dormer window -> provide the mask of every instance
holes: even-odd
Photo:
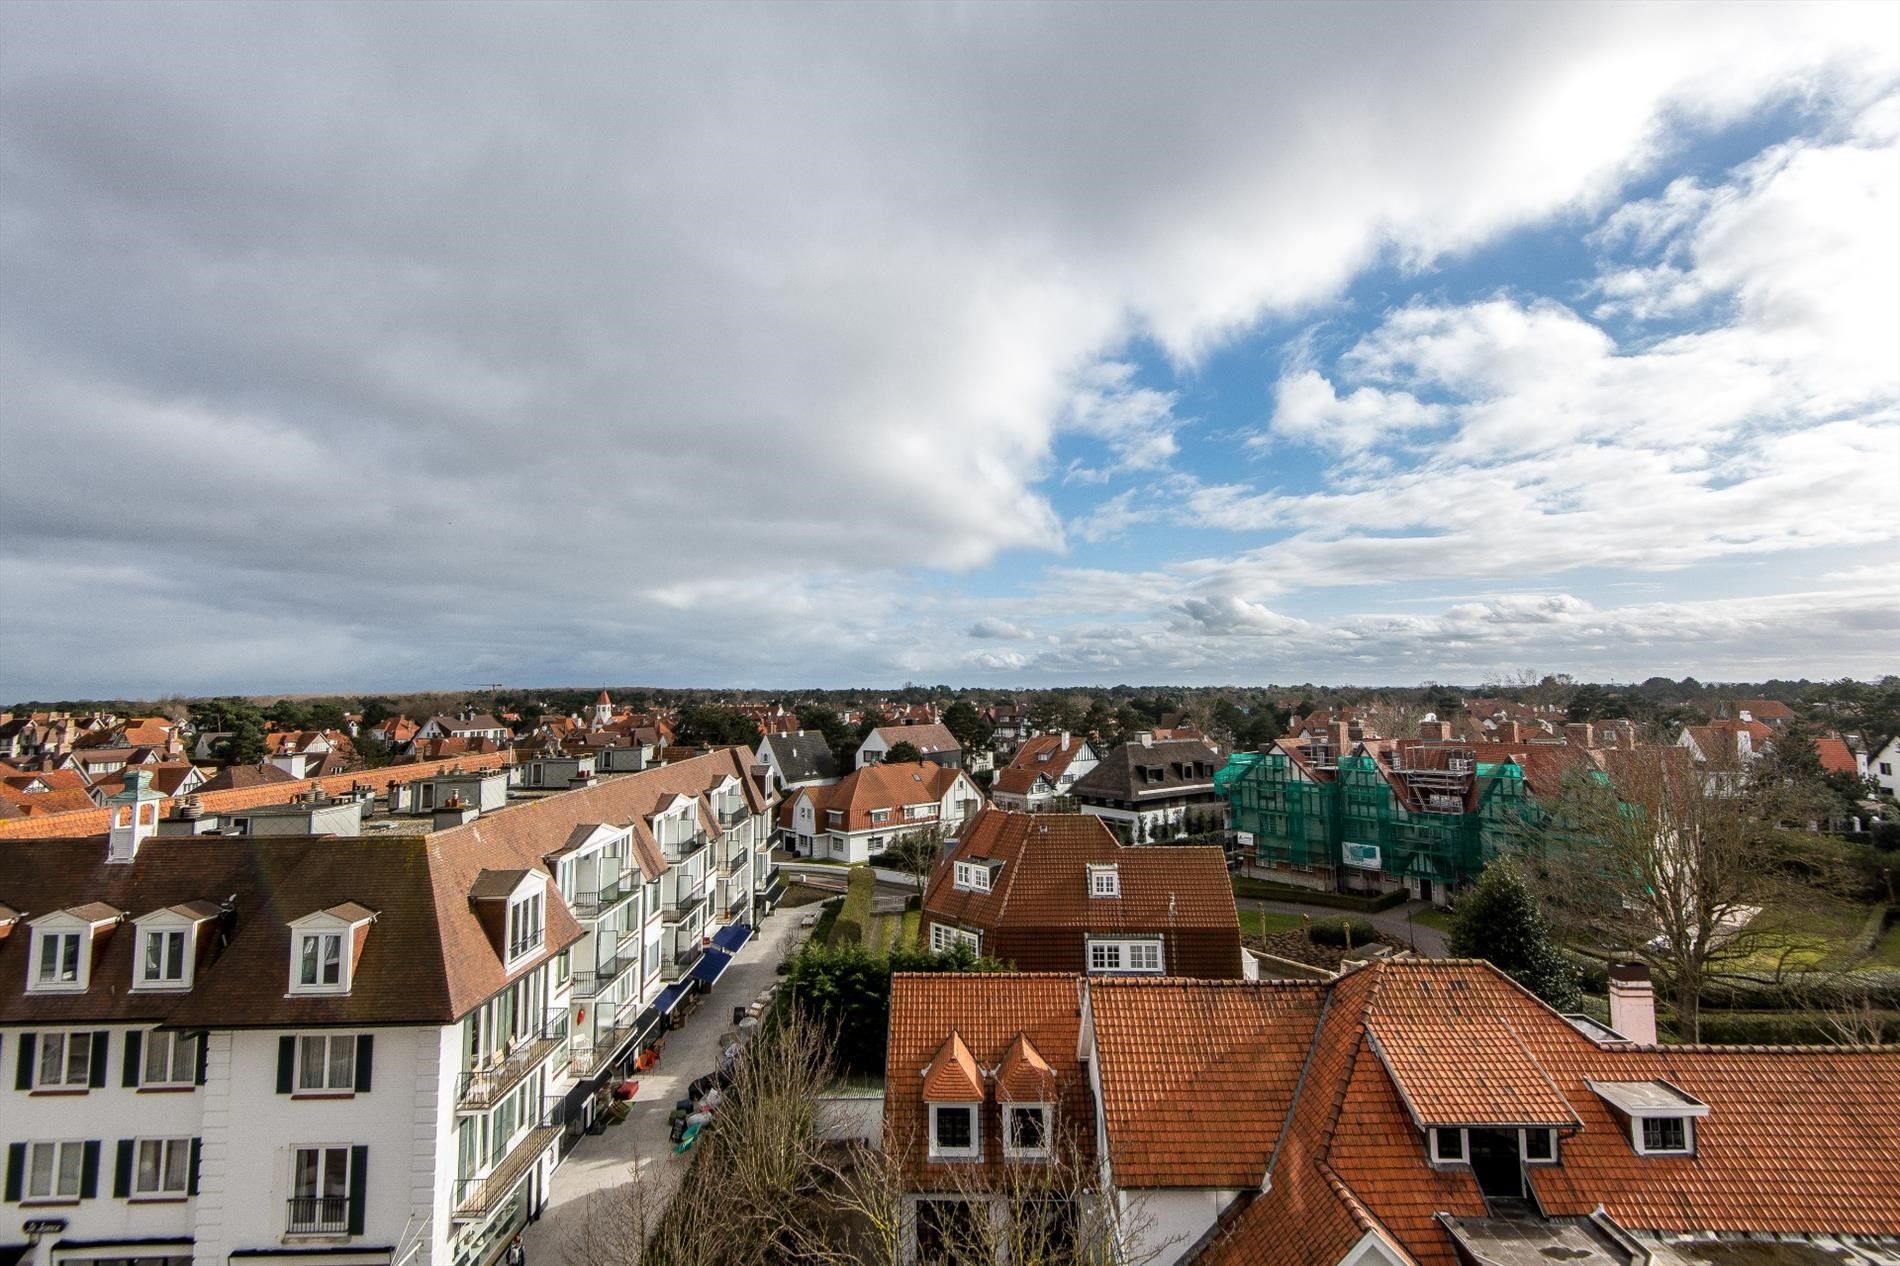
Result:
[[[80,956],[81,938],[78,932],[44,932],[39,935],[37,970],[35,974],[36,986],[42,989],[84,988],[80,972]]]
[[[1430,1130],[1432,1158],[1437,1163],[1463,1163],[1466,1159],[1464,1131],[1458,1128],[1439,1127]]]
[[[930,1160],[975,1160],[982,1156],[979,1114],[985,1098],[982,1075],[969,1048],[957,1033],[952,1032],[923,1072],[924,1099],[928,1106],[928,1153]]]
[[[1018,1159],[1035,1159],[1048,1157],[1049,1151],[1049,1104],[1016,1104],[1005,1104],[1003,1110],[1005,1122],[1004,1152],[1007,1157]]]
[[[1709,1106],[1668,1082],[1659,1079],[1639,1082],[1587,1082],[1591,1089],[1608,1104],[1624,1126],[1634,1152],[1644,1156],[1693,1156],[1695,1149],[1695,1119],[1709,1114]]]
[[[142,990],[187,989],[192,983],[198,926],[218,916],[220,908],[211,902],[198,901],[169,907],[144,916],[136,921],[134,989]]]
[[[987,892],[991,890],[991,871],[987,863],[959,862],[955,866],[953,886],[960,890]]]
[[[1692,1154],[1692,1128],[1689,1119],[1674,1117],[1644,1117],[1639,1119],[1640,1133],[1637,1150],[1643,1154]]]
[[[976,1119],[977,1104],[931,1104],[930,1109],[931,1121],[930,1154],[933,1159],[976,1158],[979,1154]]]
[[[1114,898],[1120,896],[1118,866],[1114,864],[1090,864],[1087,868],[1089,883],[1089,897],[1094,898]]]
[[[96,936],[119,921],[122,913],[100,902],[58,911],[32,921],[31,952],[28,973],[28,991],[38,993],[83,992],[88,986]]]
[[[186,979],[186,931],[182,929],[149,929],[143,933],[144,949],[140,974],[140,984],[149,986],[182,985]]]
[[[511,903],[508,912],[508,956],[511,963],[540,950],[544,944],[545,924],[545,895],[541,892],[535,892]]]
[[[350,990],[355,964],[375,915],[373,911],[352,902],[313,913],[291,923],[291,957],[289,993],[294,994],[347,994]]]

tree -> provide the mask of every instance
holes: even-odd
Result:
[[[347,726],[347,718],[344,708],[333,700],[314,703],[309,706],[306,716],[306,728],[321,730],[341,730]]]
[[[1748,964],[1783,959],[1837,877],[1835,847],[1821,836],[1780,829],[1787,803],[1785,792],[1774,780],[1753,778],[1732,755],[1697,766],[1684,749],[1647,747],[1613,754],[1609,777],[1594,772],[1566,781],[1551,814],[1530,830],[1530,875],[1549,915],[1569,938],[1647,963],[1674,996],[1678,1028],[1683,1040],[1698,1041],[1700,1001],[1710,982],[1737,976]]]
[[[831,708],[818,704],[806,704],[795,709],[802,728],[820,733],[824,738],[840,771],[847,770],[852,766],[856,749],[862,740],[854,728],[845,724]]]
[[[960,699],[952,703],[944,710],[942,722],[965,752],[987,749],[994,734],[994,726],[970,700]]]
[[[393,757],[388,744],[370,734],[366,727],[352,742],[358,761],[364,769],[377,769],[388,765]]]
[[[923,753],[915,745],[908,741],[900,741],[890,747],[883,758],[885,764],[921,763],[924,759]]]
[[[919,896],[923,894],[942,854],[942,846],[948,834],[944,824],[938,823],[930,826],[917,828],[902,834],[893,841],[879,860],[879,864],[903,871],[913,878]]]
[[[1580,970],[1561,955],[1553,939],[1550,924],[1515,859],[1501,856],[1490,863],[1471,892],[1460,899],[1456,918],[1447,941],[1452,956],[1487,960],[1558,1011],[1575,1011],[1581,1006]]]
[[[731,708],[701,704],[681,709],[675,733],[678,742],[683,745],[713,747],[755,745],[760,736],[758,726],[750,717]]]
[[[309,728],[309,708],[293,699],[285,698],[277,701],[264,711],[263,717],[279,730],[288,731],[302,730]]]
[[[365,729],[377,726],[398,712],[395,706],[389,699],[378,696],[361,701],[361,724]]]
[[[266,751],[266,734],[262,721],[255,717],[240,716],[227,736],[215,746],[215,754],[228,765],[253,765],[262,761]]]
[[[190,704],[187,711],[188,719],[194,731],[201,733],[230,731],[236,728],[240,721],[248,718],[260,722],[260,733],[262,715],[255,705],[245,699],[237,697],[222,697],[214,699],[201,700]]]

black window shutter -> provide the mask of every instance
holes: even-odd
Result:
[[[27,1144],[23,1142],[15,1142],[8,1145],[7,1169],[5,1180],[5,1200],[9,1202],[21,1201],[25,1174]]]
[[[188,1183],[188,1195],[196,1196],[199,1191],[199,1174],[201,1158],[201,1145],[202,1141],[200,1137],[193,1137],[190,1143],[189,1152]]]
[[[127,1087],[137,1087],[140,1083],[140,1066],[144,1033],[139,1030],[129,1030],[126,1035],[126,1040],[122,1072],[122,1086]]]
[[[358,1235],[364,1234],[365,1216],[367,1161],[367,1146],[358,1145],[351,1148],[348,1233]]]
[[[106,1064],[109,1054],[109,1030],[99,1030],[92,1034],[91,1058],[89,1068],[89,1086],[96,1088],[103,1087],[106,1083]]]
[[[365,1034],[356,1037],[354,1090],[358,1093],[365,1093],[371,1091],[373,1056],[373,1035]]]
[[[33,1085],[33,1068],[36,1048],[37,1034],[32,1032],[21,1033],[18,1045],[17,1062],[16,1088],[20,1090],[31,1090]]]
[[[131,1193],[135,1141],[131,1139],[122,1139],[117,1142],[115,1161],[113,1196],[123,1199],[129,1197]]]
[[[81,1179],[81,1198],[89,1199],[97,1196],[100,1161],[101,1143],[97,1140],[89,1140],[84,1143]]]
[[[295,1036],[284,1035],[279,1038],[278,1049],[276,1094],[291,1094],[293,1086],[293,1074],[295,1047]]]
[[[200,1032],[195,1036],[196,1048],[196,1059],[194,1080],[196,1085],[206,1085],[207,1075],[208,1041],[208,1032]]]

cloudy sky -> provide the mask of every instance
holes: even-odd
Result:
[[[1900,6],[1472,5],[222,6],[0,6],[0,698],[611,682],[725,685],[1466,680],[1523,666],[1604,678],[1876,675],[1900,660]]]

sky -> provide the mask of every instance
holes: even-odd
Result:
[[[1900,667],[1900,4],[1156,5],[10,5],[0,6],[0,700],[610,683],[781,688],[808,686],[1475,682],[1527,668],[1597,680],[1873,677]]]

